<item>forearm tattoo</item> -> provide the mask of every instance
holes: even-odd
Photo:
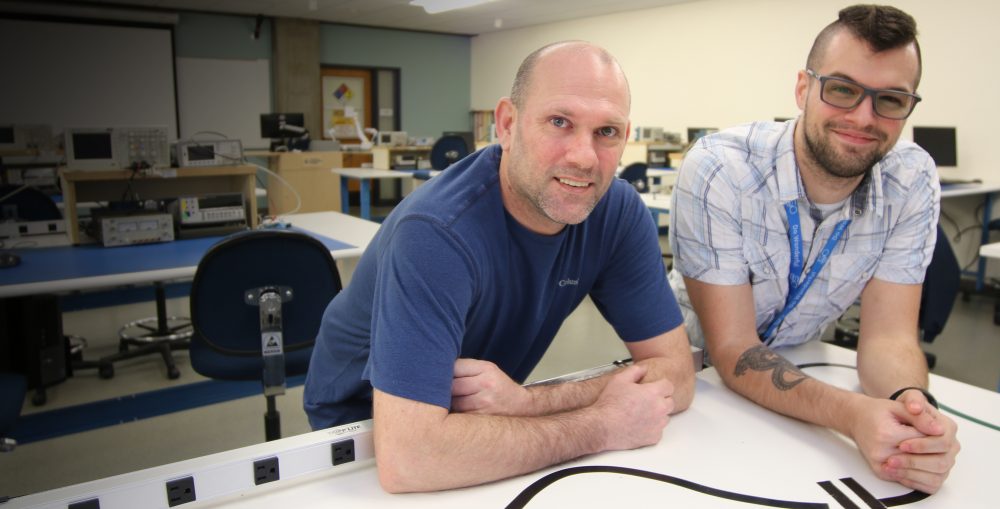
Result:
[[[773,385],[779,390],[786,391],[791,389],[806,379],[808,376],[784,358],[771,351],[766,345],[760,345],[749,349],[742,354],[735,365],[734,374],[738,377],[746,374],[748,369],[761,372],[772,371],[771,377]]]

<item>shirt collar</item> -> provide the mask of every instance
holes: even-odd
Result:
[[[776,175],[779,199],[783,203],[799,199],[808,200],[795,157],[794,144],[794,130],[801,117],[786,123],[786,128],[778,142],[776,153]],[[882,161],[878,161],[852,194],[843,213],[845,219],[857,219],[864,215],[866,211],[873,210],[877,218],[882,216],[883,193],[882,184]]]

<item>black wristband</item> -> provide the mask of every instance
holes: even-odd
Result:
[[[920,387],[914,386],[910,387],[905,387],[896,391],[891,395],[889,397],[890,400],[895,400],[904,392],[908,390],[917,390],[921,392],[929,403],[936,408],[939,408],[939,405],[935,397],[928,391]]]

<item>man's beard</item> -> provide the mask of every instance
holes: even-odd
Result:
[[[804,117],[804,138],[811,158],[828,174],[835,177],[848,179],[855,178],[869,172],[874,165],[884,157],[886,153],[878,149],[874,150],[868,154],[861,154],[839,153],[832,145],[828,136],[820,134],[813,136],[809,124]],[[879,137],[884,139],[884,134]],[[877,135],[881,133],[871,133]]]
[[[547,188],[548,182],[554,174],[561,173],[573,175],[578,175],[581,171],[568,169],[542,172],[546,176],[540,177],[535,173],[540,171],[531,167],[532,161],[525,152],[526,148],[519,130],[514,136],[514,148],[511,152],[510,169],[513,177],[517,182],[515,191],[538,212],[552,222],[564,225],[573,225],[581,223],[588,217],[604,194],[598,195],[592,202],[571,204],[562,203],[557,197],[557,193]],[[581,180],[588,178],[580,176]]]

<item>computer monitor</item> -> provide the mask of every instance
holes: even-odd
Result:
[[[260,115],[260,120],[261,138],[274,139],[295,137],[301,134],[301,130],[294,127],[304,129],[304,114],[300,113],[266,113]],[[286,129],[285,126],[293,126],[294,129]]]
[[[447,131],[442,133],[442,137],[445,136],[457,136],[462,138],[466,143],[468,153],[471,153],[475,151],[475,145],[473,132],[469,131]]]
[[[956,127],[921,127],[913,126],[913,141],[929,153],[938,167],[957,167]]]
[[[696,140],[706,135],[713,133],[718,132],[718,128],[690,127],[687,130],[687,138],[689,144],[693,144]]]

